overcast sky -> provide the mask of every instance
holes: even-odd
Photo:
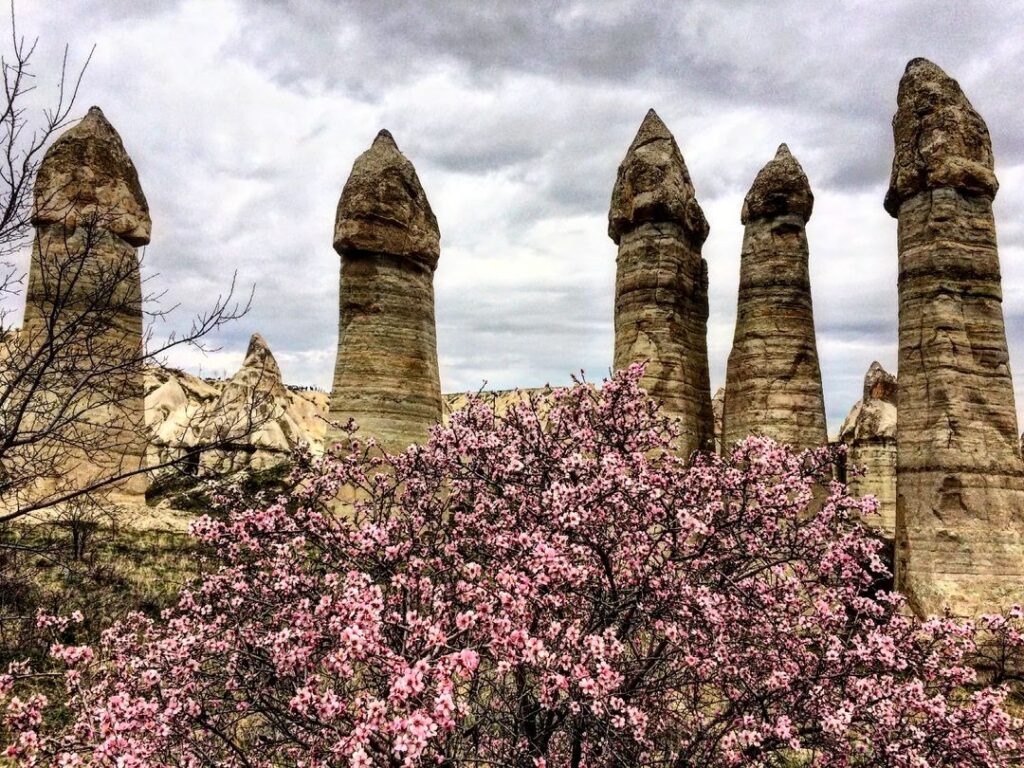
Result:
[[[227,286],[233,272],[256,291],[252,313],[216,338],[223,351],[205,358],[185,354],[171,362],[212,376],[234,371],[254,330],[266,337],[289,382],[330,387],[336,346],[339,260],[331,246],[336,202],[355,158],[385,126],[415,166],[441,226],[442,254],[435,281],[442,386],[445,391],[567,383],[574,370],[599,380],[611,365],[615,247],[607,236],[607,209],[617,167],[648,108],[655,108],[678,139],[712,230],[703,251],[710,268],[709,346],[713,390],[722,385],[734,326],[741,240],[740,205],[757,171],[785,140],[809,176],[817,203],[808,227],[815,319],[831,433],[859,397],[863,375],[873,359],[896,370],[896,226],[882,208],[893,145],[890,125],[899,78],[908,59],[925,55],[956,78],[990,127],[1001,188],[995,204],[1003,270],[1004,304],[1019,405],[1024,403],[1024,8],[1019,2],[735,2],[452,2],[192,0],[17,0],[19,32],[39,39],[37,101],[52,96],[64,43],[76,62],[97,46],[80,94],[80,112],[98,104],[118,130],[136,165],[154,217],[143,269],[174,304],[179,327]]]

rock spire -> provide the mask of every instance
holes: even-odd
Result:
[[[799,449],[821,446],[828,442],[822,385],[816,345],[808,262],[809,256],[805,225],[813,210],[813,196],[805,173],[784,143],[773,158],[758,173],[744,201],[740,218],[745,227],[741,258],[739,293],[734,343],[728,360],[723,420],[723,449],[728,450],[735,442],[755,433],[768,436]]]
[[[329,418],[343,425],[351,418],[358,422],[360,437],[375,437],[386,450],[398,451],[427,438],[429,427],[441,420],[442,409],[435,334],[433,277],[440,251],[438,225],[412,163],[399,151],[390,133],[382,129],[369,149],[356,159],[338,204],[333,245],[341,257],[339,340]],[[339,439],[340,433],[329,429],[328,443]]]
[[[920,613],[939,613],[947,606],[959,615],[993,610],[1024,600],[1024,468],[1017,447],[1017,422],[1001,302],[1001,281],[992,205],[997,188],[988,129],[955,80],[925,58],[910,61],[899,85],[897,110],[893,119],[895,153],[885,207],[898,220],[899,374],[897,449],[896,577],[898,586]]]
[[[642,384],[652,396],[661,401],[667,414],[679,419],[681,432],[677,449],[685,455],[697,449],[712,449],[714,438],[706,333],[708,313],[708,272],[700,251],[710,229],[698,203],[685,161],[674,138],[653,109],[649,111],[618,170],[609,213],[609,236],[618,246],[615,304],[614,369],[620,369],[638,361],[648,364]]]
[[[847,464],[864,470],[864,475],[848,477],[848,487],[855,496],[874,495],[878,502],[878,515],[867,521],[870,525],[879,529],[886,540],[891,544],[895,536],[896,502],[896,470],[897,380],[876,361],[872,363],[865,377],[862,397],[851,410],[840,429],[839,440],[848,446]]]
[[[137,470],[143,465],[146,441],[142,364],[142,302],[137,248],[150,242],[151,223],[148,205],[134,165],[120,137],[99,108],[94,106],[80,122],[62,134],[47,151],[36,175],[32,221],[36,231],[27,287],[25,318],[19,341],[24,353],[44,345],[58,357],[51,369],[37,371],[41,390],[68,403],[62,417],[69,433],[53,436],[67,448],[60,462],[53,484],[62,492]],[[141,473],[117,485],[113,490],[134,495],[144,492],[147,480]],[[46,403],[34,417],[47,421]]]

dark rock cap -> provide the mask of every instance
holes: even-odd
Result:
[[[745,198],[741,213],[741,222],[745,224],[753,220],[793,214],[801,216],[805,222],[811,217],[814,199],[807,178],[799,163],[790,152],[788,146],[784,143],[779,146],[775,157],[760,170]]]
[[[412,163],[400,152],[390,132],[381,130],[370,148],[357,158],[343,190],[338,204],[333,245],[339,254],[349,250],[406,256],[436,269],[440,251],[438,225]]]
[[[678,223],[698,245],[702,245],[709,233],[709,226],[696,199],[694,188],[683,157],[673,136],[652,108],[647,114],[620,166],[612,195],[609,216],[609,237],[618,244],[624,233],[646,222]]]
[[[993,199],[998,189],[990,138],[986,124],[967,99],[958,83],[932,62],[922,58],[915,58],[909,62],[899,85],[896,112],[892,120],[895,146],[890,183],[884,202],[885,209],[895,218],[903,201],[922,191],[945,187],[954,188],[964,193]]]
[[[895,405],[897,401],[898,387],[897,378],[886,371],[879,362],[873,361],[864,378],[863,400],[881,400]]]
[[[93,106],[81,121],[58,137],[47,151],[39,167],[35,183],[32,222],[36,226],[62,222],[71,228],[90,221],[117,235],[135,247],[150,242],[151,222],[148,205],[134,165],[126,151],[119,135],[98,107]]]

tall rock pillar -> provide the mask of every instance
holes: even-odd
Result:
[[[898,220],[899,366],[897,449],[896,582],[919,613],[939,613],[947,606],[957,614],[975,614],[1024,600],[1024,467],[1017,449],[1017,421],[1001,304],[1001,281],[992,206],[997,189],[989,132],[955,80],[929,61],[915,58],[908,65],[899,86],[897,110],[893,119],[895,153],[885,209]]]
[[[735,442],[755,433],[801,449],[822,446],[828,442],[822,384],[816,345],[808,262],[809,256],[805,225],[813,209],[813,198],[806,175],[785,144],[781,144],[774,158],[760,170],[744,201],[740,218],[745,227],[741,258],[739,293],[734,340],[727,367],[722,446],[727,451]]]
[[[684,456],[697,449],[713,449],[714,431],[707,352],[708,272],[700,251],[710,229],[698,203],[685,161],[671,133],[653,110],[649,111],[618,170],[609,213],[609,235],[618,246],[614,325],[615,329],[614,369],[620,369],[636,362],[647,362],[643,385],[652,397],[662,402],[666,414],[679,419],[681,433],[677,447]]]
[[[335,223],[334,247],[341,257],[339,340],[329,418],[342,424],[353,418],[360,427],[359,436],[376,438],[385,449],[394,452],[427,439],[429,427],[441,420],[442,408],[435,334],[433,277],[439,258],[439,233],[437,222],[412,164],[399,150],[390,133],[382,130],[368,150],[358,157],[341,194]],[[328,446],[341,437],[335,429],[328,430]]]
[[[97,106],[91,108],[83,120],[60,136],[46,152],[36,176],[32,222],[36,231],[27,289],[25,319],[18,341],[29,378],[38,384],[38,393],[28,404],[29,421],[48,434],[25,459],[38,464],[20,470],[50,476],[48,493],[77,490],[142,468],[146,441],[141,356],[143,343],[141,283],[136,248],[150,242],[151,218],[136,170],[118,134]],[[137,473],[112,488],[132,495],[145,492],[146,476]],[[50,363],[40,364],[40,349],[50,353]]]

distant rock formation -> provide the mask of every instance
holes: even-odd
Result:
[[[848,487],[855,496],[874,495],[879,503],[878,516],[867,521],[871,525],[880,529],[886,539],[891,541],[895,538],[896,518],[896,474],[897,380],[876,361],[871,364],[865,377],[862,399],[855,404],[840,428],[839,440],[848,446],[847,465],[860,467],[864,472],[863,476],[849,478]]]
[[[24,322],[18,338],[26,371],[30,368],[30,352],[44,348],[54,355],[54,363],[31,373],[52,404],[60,404],[60,414],[38,398],[31,407],[38,424],[51,424],[55,454],[47,493],[75,490],[138,470],[144,465],[145,441],[142,368],[142,301],[137,248],[150,242],[151,223],[148,206],[136,170],[118,134],[98,107],[92,107],[81,121],[61,135],[47,150],[36,175],[32,221],[37,230],[29,271]],[[144,474],[135,474],[112,487],[117,493],[135,496],[144,493],[148,481]]]
[[[896,583],[919,613],[940,613],[946,606],[959,615],[991,610],[1024,600],[1024,465],[1019,454],[1017,422],[1001,304],[1001,282],[992,206],[997,187],[988,128],[955,81],[932,62],[916,58],[908,64],[899,86],[898,108],[893,119],[895,153],[885,209],[899,221],[899,383],[897,445]]]
[[[780,145],[774,158],[760,170],[744,201],[741,216],[745,228],[741,259],[737,315],[733,346],[728,360],[722,440],[725,449],[752,434],[764,435],[799,449],[823,446],[828,442],[822,384],[816,345],[808,262],[809,255],[805,227],[813,208],[813,198],[806,175],[785,144]]]
[[[723,430],[723,423],[725,399],[725,387],[720,387],[715,393],[712,399],[712,405],[714,424],[715,453],[721,453],[723,448],[722,440]]]
[[[155,368],[148,370],[146,400],[147,418],[151,435],[149,462],[152,466],[179,459],[197,447],[217,443],[220,447],[194,454],[191,464],[192,471],[203,476],[230,474],[246,469],[265,469],[290,459],[295,449],[306,443],[314,453],[322,453],[327,413],[327,394],[313,390],[301,391],[284,386],[278,365],[265,340],[257,333],[251,337],[245,359],[238,371],[228,381],[207,381],[181,372]]]
[[[413,165],[402,155],[390,134],[381,130],[369,150],[358,157],[342,192],[337,211],[334,246],[341,257],[339,340],[329,419],[344,425],[351,417],[360,425],[359,437],[374,437],[389,451],[402,451],[412,443],[425,441],[430,427],[441,420],[442,407],[435,334],[433,276],[439,260],[439,229]],[[332,442],[343,436],[333,430],[327,439]]]
[[[615,329],[614,369],[619,370],[639,361],[648,363],[642,384],[654,398],[662,402],[666,414],[679,419],[681,432],[678,447],[683,456],[697,449],[712,449],[714,438],[707,350],[708,272],[701,250],[710,228],[698,203],[684,159],[674,138],[653,109],[649,111],[618,170],[609,213],[609,236],[618,246],[614,325]]]

